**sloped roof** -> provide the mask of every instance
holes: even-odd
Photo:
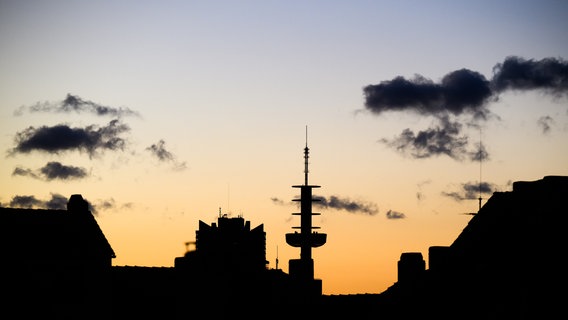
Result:
[[[9,259],[29,260],[44,259],[61,259],[65,260],[76,259],[107,259],[114,258],[115,254],[91,212],[87,210],[79,212],[71,210],[26,209],[16,208],[0,208],[0,247],[3,256]],[[17,260],[12,261],[18,264]]]
[[[451,246],[453,252],[470,263],[475,262],[490,261],[494,264],[499,263],[518,263],[522,256],[529,261],[538,260],[541,264],[553,258],[553,256],[544,256],[563,251],[561,245],[560,236],[565,232],[563,223],[566,210],[566,197],[568,193],[568,177],[562,176],[546,176],[542,179],[535,181],[518,181],[513,184],[513,191],[507,192],[496,192],[471,220]]]

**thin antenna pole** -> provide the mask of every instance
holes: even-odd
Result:
[[[308,138],[308,134],[307,125],[306,126],[306,144],[304,149],[305,167],[304,174],[305,172],[305,185],[308,185],[308,171],[309,173],[308,166],[308,162],[309,154],[308,141],[307,143]]]
[[[482,196],[482,185],[481,187],[482,181],[482,162],[483,156],[482,137],[482,128],[480,124],[480,133],[479,152],[479,157],[480,165],[479,172],[480,176],[479,181],[479,199],[478,197],[479,203],[479,211],[481,208]]]
[[[278,270],[278,261],[279,263],[278,254],[278,246],[276,246],[276,270]]]

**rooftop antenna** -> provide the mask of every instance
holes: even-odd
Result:
[[[482,163],[484,152],[483,153],[482,139],[482,135],[481,126],[479,126],[480,132],[479,149],[478,153],[479,161],[479,178],[478,189],[479,195],[477,199],[478,201],[478,212],[470,212],[464,213],[462,214],[471,215],[475,215],[480,211],[482,204]]]
[[[278,261],[279,263],[278,254],[278,246],[276,246],[276,261],[275,259],[276,263],[276,270],[278,270]]]
[[[305,184],[307,187],[308,183],[308,172],[309,174],[308,165],[309,152],[308,143],[308,133],[307,124],[306,126],[306,139],[305,137],[306,142],[304,150],[305,167],[304,171],[305,175]]]
[[[481,205],[482,199],[481,194],[482,194],[481,190],[482,176],[482,168],[483,150],[482,143],[481,124],[480,127],[480,133],[479,152],[479,159],[480,165],[479,172],[480,176],[479,183],[479,199],[478,197],[479,205],[479,210],[481,209]]]

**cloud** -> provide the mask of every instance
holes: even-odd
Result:
[[[16,167],[12,173],[12,176],[26,176],[31,177],[35,179],[41,179],[42,177],[35,172],[33,170],[19,167]]]
[[[462,125],[458,122],[452,121],[446,116],[439,119],[439,125],[416,133],[407,127],[401,134],[391,139],[382,138],[378,141],[384,144],[402,154],[419,159],[442,155],[446,155],[455,160],[462,160],[466,158],[472,161],[483,159],[487,159],[489,155],[483,146],[478,146],[478,150],[474,151],[469,150],[468,145],[468,136],[461,135]]]
[[[473,161],[490,158],[488,152],[481,146],[474,152],[468,150],[468,136],[461,134],[462,129],[457,119],[469,117],[476,121],[486,121],[493,115],[489,109],[490,102],[498,101],[500,93],[513,90],[517,91],[538,90],[557,98],[568,96],[568,61],[555,58],[547,58],[540,60],[528,60],[514,56],[510,56],[494,66],[492,79],[488,80],[480,73],[466,69],[460,69],[447,74],[437,83],[420,75],[416,75],[410,79],[398,76],[391,80],[365,86],[363,90],[365,108],[375,115],[380,115],[387,112],[409,112],[424,116],[432,116],[440,122],[439,126],[416,132],[407,127],[400,135],[392,139],[381,139],[380,141],[400,152],[416,158],[428,158],[435,155],[446,155],[456,160],[467,158]],[[550,128],[551,119],[544,117],[538,120],[545,134]]]
[[[65,210],[67,205],[68,199],[60,194],[56,194],[52,193],[50,199],[46,200],[38,200],[35,196],[31,195],[17,195],[12,198],[8,205],[13,208],[40,209],[61,210]]]
[[[86,177],[88,174],[84,168],[64,165],[59,162],[48,162],[46,165],[38,170],[34,171],[30,169],[18,167],[15,168],[12,174],[14,176],[26,176],[38,179],[49,181],[58,179],[61,180],[80,179]]]
[[[95,155],[98,150],[124,150],[127,141],[119,136],[119,135],[130,130],[128,126],[115,119],[109,122],[108,126],[99,127],[95,125],[91,125],[84,128],[72,128],[64,124],[56,125],[51,127],[43,126],[36,128],[32,126],[16,134],[15,141],[16,146],[8,153],[12,155],[18,153],[28,153],[32,151],[38,151],[56,154],[65,151],[77,150],[86,152],[91,156]]]
[[[485,118],[488,112],[485,105],[491,94],[490,82],[481,74],[467,69],[461,69],[450,73],[443,77],[441,83],[436,83],[420,75],[415,75],[414,79],[406,79],[400,76],[388,81],[383,81],[376,85],[369,85],[364,87],[365,107],[377,115],[388,111],[411,111],[422,115],[445,116],[449,114],[457,115],[470,114],[478,117]]]
[[[522,91],[531,90],[541,90],[548,94],[551,94],[557,97],[568,94],[568,61],[558,58],[545,58],[541,60],[527,59],[514,56],[510,56],[505,59],[503,63],[496,64],[493,69],[494,75],[492,81],[492,86],[495,92],[502,92],[508,90],[518,90]]]
[[[367,203],[355,201],[346,198],[342,198],[337,196],[331,196],[327,198],[323,196],[315,196],[314,194],[313,199],[316,200],[313,204],[315,208],[316,207],[330,209],[344,210],[353,213],[360,213],[372,216],[377,214],[379,211],[376,204],[367,202]],[[281,205],[292,205],[294,202],[285,202],[279,198],[275,197],[272,197],[271,200],[274,204]],[[297,196],[296,198],[298,199],[301,197]]]
[[[11,207],[18,208],[32,208],[40,206],[44,203],[43,202],[35,198],[35,196],[31,195],[17,195],[13,197],[9,203],[10,208]]]
[[[60,210],[67,210],[68,197],[55,193],[51,193],[51,197],[47,200],[41,200],[32,195],[19,195],[13,196],[10,202],[6,204],[1,204],[2,206],[6,206],[14,208],[39,209]],[[97,200],[94,204],[86,199],[89,211],[94,215],[96,215],[103,211],[118,209],[130,209],[134,205],[131,203],[117,204],[113,197],[105,200]]]
[[[378,213],[378,209],[376,204],[372,203],[367,203],[356,201],[351,200],[346,198],[342,198],[337,196],[331,196],[327,198],[323,196],[313,196],[316,201],[313,206],[329,209],[333,209],[344,210],[351,213],[361,213],[373,216]]]
[[[481,119],[486,119],[489,112],[487,104],[498,99],[498,94],[508,90],[542,90],[547,93],[557,96],[568,94],[568,62],[562,59],[548,58],[536,61],[510,56],[505,59],[503,63],[499,63],[494,66],[492,79],[488,80],[480,73],[466,69],[462,69],[450,72],[443,77],[440,83],[436,83],[420,75],[415,75],[414,79],[407,79],[401,76],[396,77],[392,80],[383,81],[375,85],[368,85],[363,88],[365,99],[365,107],[373,113],[378,114],[389,111],[410,111],[423,115],[443,116],[469,114]]]
[[[497,189],[496,185],[491,183],[485,182],[477,183],[479,182],[468,182],[461,185],[460,190],[451,192],[442,192],[442,195],[452,198],[457,201],[470,200],[477,200],[480,196],[483,198],[482,194],[490,196]]]
[[[155,144],[153,144],[145,149],[148,151],[160,161],[163,162],[167,162],[172,164],[174,170],[179,171],[184,170],[188,167],[185,162],[178,162],[175,156],[165,148],[165,140],[160,140]]]
[[[537,121],[537,125],[540,127],[541,127],[543,134],[548,134],[551,129],[551,127],[554,123],[554,119],[551,117],[547,115],[548,116],[543,116],[538,119]]]
[[[403,213],[391,210],[388,210],[386,214],[387,219],[405,219],[406,217],[407,216]]]
[[[26,108],[31,113],[40,112],[47,112],[62,113],[77,112],[75,113],[87,112],[95,114],[98,116],[110,116],[114,117],[131,116],[139,116],[138,113],[128,108],[119,107],[119,108],[100,105],[100,104],[91,101],[85,100],[78,96],[70,94],[67,94],[66,98],[59,102],[54,103],[46,102],[39,102],[27,108],[22,106],[13,113],[17,116],[22,115]]]
[[[354,201],[349,199],[336,196],[331,196],[327,198],[323,196],[318,196],[314,195],[312,199],[317,200],[313,202],[314,207],[342,210],[352,213],[369,215],[370,216],[374,216],[379,213],[378,206],[374,203],[368,202]],[[386,214],[387,219],[402,219],[406,218],[405,214],[392,210],[388,210]],[[277,205],[293,205],[292,200],[288,203],[277,197],[271,197],[270,200]],[[299,199],[298,195],[295,199]]]
[[[59,194],[51,194],[51,199],[45,201],[44,206],[48,209],[54,210],[59,209],[64,210],[62,209],[67,209],[67,205],[68,201],[67,197],[65,197]]]
[[[429,184],[433,181],[430,179],[426,180],[423,181],[417,184],[418,190],[416,193],[416,197],[418,201],[420,201],[424,199],[424,195],[422,191],[422,187],[425,185]]]
[[[276,197],[271,197],[270,199],[274,204],[281,205],[285,205],[284,201],[283,200]]]

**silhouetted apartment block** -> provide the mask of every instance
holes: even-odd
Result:
[[[38,313],[47,316],[62,316],[71,310],[82,308],[97,296],[103,294],[108,288],[106,272],[110,269],[115,253],[88,208],[88,203],[79,195],[72,195],[65,210],[28,209],[14,208],[0,208],[0,252],[2,252],[2,283],[9,306],[31,315]],[[33,303],[33,307],[21,307],[27,303]],[[105,301],[105,296],[96,298],[100,301]]]
[[[263,272],[267,267],[268,262],[266,259],[266,235],[263,224],[251,229],[250,221],[246,221],[241,217],[230,217],[220,214],[217,223],[207,224],[199,220],[199,228],[196,232],[195,250],[191,251],[187,251],[183,257],[178,257],[174,260],[176,268],[188,268],[197,271],[212,273],[227,272],[240,273]]]
[[[286,299],[287,292],[286,283],[286,275],[280,270],[268,270],[266,256],[266,235],[263,224],[251,228],[250,221],[246,221],[241,217],[230,217],[220,213],[217,222],[209,225],[199,220],[199,228],[195,234],[195,249],[187,251],[183,257],[175,257],[174,264],[179,288],[184,288],[177,292],[182,300],[192,301],[203,306],[209,306],[214,302],[216,312],[228,315],[243,310],[233,310],[234,308],[241,309],[247,304],[254,302],[254,310],[271,304],[277,299]]]

